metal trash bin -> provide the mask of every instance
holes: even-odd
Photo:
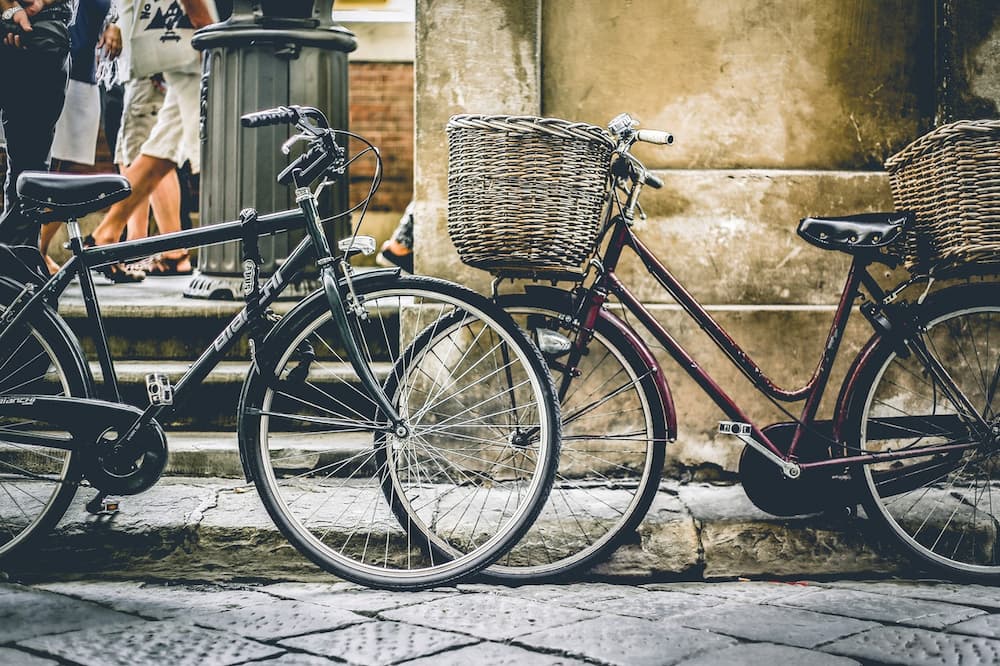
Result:
[[[235,220],[242,209],[250,205],[263,214],[295,207],[293,191],[275,182],[276,174],[298,154],[282,155],[279,147],[290,136],[287,126],[242,129],[238,120],[244,113],[290,104],[313,106],[327,114],[331,127],[348,128],[348,75],[347,54],[358,46],[352,32],[332,23],[333,0],[296,0],[266,1],[235,0],[231,18],[198,31],[192,40],[195,47],[205,52],[201,94],[201,133],[202,167],[199,218],[202,225]],[[198,256],[198,270],[183,293],[192,298],[242,299],[242,272],[241,249],[239,241],[200,248]],[[305,234],[304,229],[259,239],[263,273],[273,273]],[[348,184],[347,179],[325,190],[319,204],[323,218],[348,208]],[[332,243],[349,231],[349,220],[340,220],[326,226]],[[298,289],[289,289],[284,296],[293,298],[316,287],[314,281],[305,279]]]

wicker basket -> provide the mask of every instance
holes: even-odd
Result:
[[[448,232],[463,262],[498,275],[548,277],[579,272],[582,263],[595,249],[608,192],[608,172],[614,143],[601,127],[555,119],[521,116],[458,115],[451,118],[447,126],[449,146]]]
[[[907,267],[914,272],[947,270],[969,264],[1000,264],[1000,120],[958,121],[939,127],[918,139],[885,161],[896,209],[913,211],[916,215],[915,228],[909,231],[895,250],[905,258]]]

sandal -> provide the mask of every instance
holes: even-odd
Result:
[[[154,277],[167,276],[176,276],[191,275],[193,271],[188,253],[185,253],[179,257],[173,258],[159,254],[152,257],[152,262],[149,268],[146,272],[148,276]],[[186,268],[179,268],[184,263],[188,264]]]
[[[141,282],[146,278],[146,273],[129,265],[120,263],[116,263],[100,267],[96,269],[106,278],[114,284],[133,283]]]

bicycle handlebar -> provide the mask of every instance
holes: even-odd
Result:
[[[322,130],[329,129],[329,124],[324,114],[318,108],[292,105],[290,106],[280,106],[275,108],[249,113],[240,117],[241,125],[246,128],[254,128],[286,124],[294,124],[303,129],[311,130],[315,133],[316,128],[303,123],[303,119],[310,119],[317,123],[318,128]]]
[[[662,145],[669,145],[673,143],[674,139],[673,135],[669,132],[657,130],[638,130],[635,135],[637,141]]]
[[[281,124],[289,124],[297,122],[299,118],[299,113],[295,108],[282,107],[250,113],[241,116],[241,125],[246,128],[253,128],[271,126]]]

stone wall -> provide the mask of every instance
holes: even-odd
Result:
[[[940,121],[963,117],[996,117],[1000,90],[1000,9],[987,0],[764,0],[587,2],[568,0],[417,0],[416,143],[417,271],[458,279],[485,291],[490,276],[459,265],[446,233],[447,149],[444,124],[453,113],[541,114],[604,125],[615,114],[628,110],[647,127],[671,130],[677,138],[673,147],[642,146],[636,153],[667,182],[663,190],[643,194],[646,219],[639,233],[698,298],[711,306],[736,339],[781,383],[796,386],[809,378],[824,339],[847,267],[846,258],[808,246],[794,234],[798,219],[809,214],[845,214],[892,208],[883,160]],[[669,358],[663,361],[679,409],[680,441],[670,449],[669,464],[680,469],[735,470],[740,448],[711,434],[722,414]],[[761,398],[634,261],[619,272],[700,361],[761,424],[785,418]],[[852,324],[831,389],[833,394],[850,357],[869,334],[859,317]]]

